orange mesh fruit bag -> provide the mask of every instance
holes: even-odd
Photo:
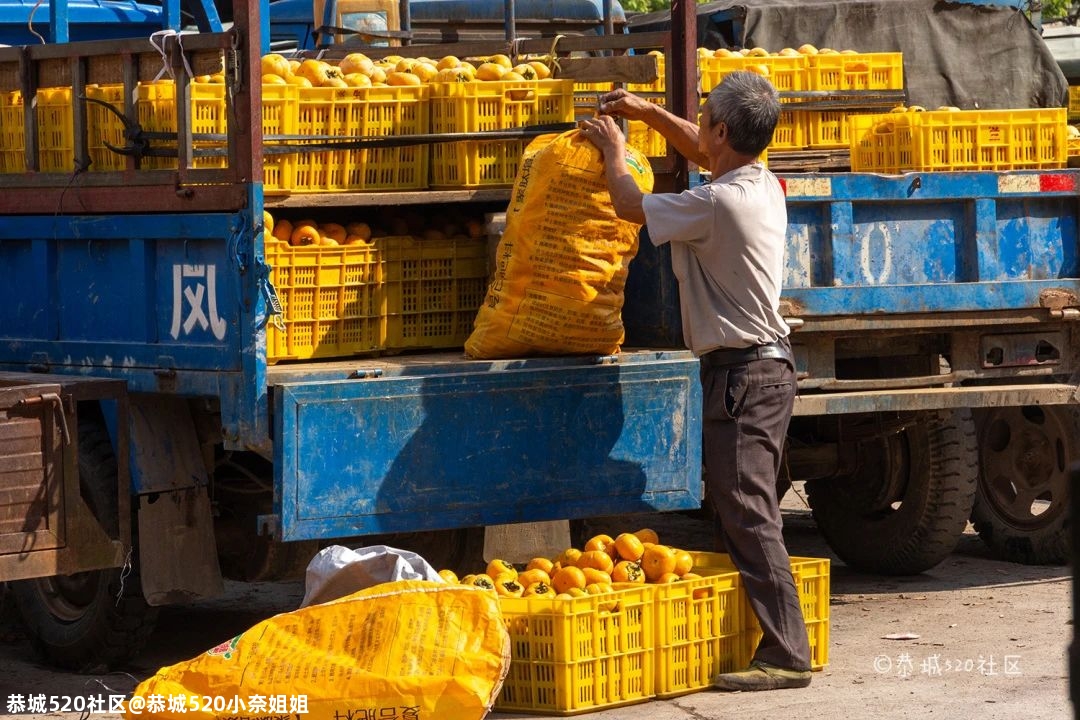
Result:
[[[601,152],[574,129],[562,134],[537,137],[525,150],[514,186],[503,235],[498,245],[494,276],[464,349],[469,356],[480,359],[567,354],[614,354],[625,340],[621,312],[629,262],[637,252],[639,225],[617,219],[610,198]],[[652,191],[653,177],[649,163],[638,151],[627,147],[626,164],[642,192]]]

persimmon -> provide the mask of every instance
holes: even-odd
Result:
[[[589,539],[584,546],[585,551],[598,550],[602,550],[613,556],[612,559],[614,560],[615,549],[613,545],[614,541],[610,535],[604,534],[599,534]]]
[[[562,552],[557,559],[557,561],[562,567],[575,566],[582,553],[581,550],[574,548],[568,548]]]
[[[660,545],[654,545],[645,550],[642,559],[641,565],[646,577],[649,582],[654,582],[664,574],[674,572],[677,560],[674,550],[668,546]]]
[[[275,224],[271,234],[276,239],[283,242],[290,242],[291,236],[294,228],[292,223],[286,219],[279,219]]]
[[[495,584],[491,577],[485,574],[479,574],[474,576],[470,584],[487,590],[495,591]]]
[[[610,573],[613,568],[614,563],[610,555],[605,550],[588,550],[582,554],[576,563],[577,567],[584,569],[591,568],[599,570],[605,573]]]
[[[493,578],[496,578],[503,574],[509,574],[513,579],[517,579],[518,573],[512,563],[503,559],[495,558],[488,563],[486,570],[486,574]]]
[[[321,242],[321,236],[314,224],[300,224],[294,228],[289,240],[290,245],[297,246],[304,246],[319,245]]]
[[[550,575],[545,571],[539,568],[532,568],[519,573],[517,577],[518,581],[527,589],[532,585],[538,583],[550,584],[551,580]]]
[[[693,567],[693,557],[688,551],[680,549],[676,549],[676,559],[675,574],[682,576],[691,571]]]
[[[626,582],[640,584],[645,582],[645,576],[640,564],[627,560],[622,560],[616,564],[611,574],[613,582]]]
[[[516,576],[508,573],[503,573],[493,580],[495,590],[498,595],[506,597],[521,597],[524,592],[524,587],[517,581]]]
[[[536,557],[529,561],[526,567],[527,570],[533,570],[537,569],[541,570],[550,576],[554,564],[550,559],[543,557]]]
[[[643,543],[659,544],[658,534],[653,530],[649,528],[643,528],[632,533]]]
[[[438,571],[438,575],[446,582],[456,584],[459,582],[459,579],[454,571],[449,569],[442,569]]]
[[[557,596],[553,588],[547,583],[541,582],[537,582],[526,587],[523,593],[523,597],[530,597],[553,598]]]
[[[635,561],[640,559],[645,551],[641,540],[635,535],[631,533],[622,533],[614,541],[615,548],[619,558],[623,560],[628,560]]]
[[[583,589],[587,583],[583,570],[579,568],[571,566],[567,566],[560,569],[552,578],[552,586],[557,593],[566,592],[573,588]]]
[[[589,567],[590,568],[581,568],[585,576],[587,585],[597,583],[603,583],[610,584],[612,581],[611,575],[608,573],[598,569]]]

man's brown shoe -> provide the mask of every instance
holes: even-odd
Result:
[[[752,661],[749,669],[743,671],[719,674],[713,681],[713,688],[728,691],[755,691],[806,687],[810,684],[812,675],[811,671],[798,671],[776,667],[759,661]]]

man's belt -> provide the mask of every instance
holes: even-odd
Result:
[[[712,366],[729,366],[748,363],[755,360],[768,359],[781,359],[788,360],[794,367],[794,360],[789,341],[785,338],[775,342],[743,348],[731,349],[719,349],[711,351],[701,356],[700,363]]]

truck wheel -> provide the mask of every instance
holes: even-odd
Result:
[[[142,594],[135,561],[129,574],[124,578],[121,567],[17,582],[10,585],[15,602],[33,648],[50,664],[78,672],[101,673],[132,657],[144,645],[152,630],[158,612],[146,604]],[[117,466],[108,434],[100,421],[79,419],[79,463],[80,489],[86,502],[107,531],[115,533],[118,529],[115,489],[117,485]]]
[[[1079,457],[1077,412],[1071,408],[1052,406],[986,408],[976,414],[980,468],[980,475],[971,519],[982,539],[1000,559],[1027,564],[1065,564],[1071,557],[1069,477],[1068,465]]]
[[[937,565],[955,548],[967,524],[974,497],[977,472],[977,457],[974,426],[969,410],[923,412],[899,431],[860,442],[857,449],[857,470],[850,475],[807,483],[808,496],[815,520],[829,545],[846,564],[862,571],[891,575],[906,575],[920,573]]]

